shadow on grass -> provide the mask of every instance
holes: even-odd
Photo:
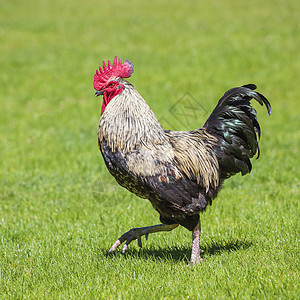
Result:
[[[158,260],[179,261],[188,262],[190,258],[191,252],[191,247],[181,246],[183,247],[175,247],[169,248],[154,248],[146,249],[142,248],[137,250],[138,249],[128,249],[124,256],[125,257],[134,257],[143,259]],[[232,253],[240,250],[244,250],[249,248],[254,244],[248,241],[242,240],[224,240],[222,241],[213,241],[208,245],[204,247],[200,247],[205,251],[201,255],[202,259],[208,256],[220,255],[224,253]],[[107,251],[102,252],[108,257],[118,257],[122,255],[120,249],[119,249],[114,252],[110,254],[107,254]]]

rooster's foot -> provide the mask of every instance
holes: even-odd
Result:
[[[152,233],[163,231],[168,231],[172,230],[178,226],[178,224],[167,225],[165,224],[159,224],[159,225],[137,228],[133,228],[124,234],[113,244],[108,253],[110,253],[116,250],[116,248],[126,241],[122,249],[122,253],[123,253],[127,250],[128,246],[132,241],[137,239],[139,247],[142,247],[142,243],[141,238],[144,234],[147,241],[147,239],[149,234]]]

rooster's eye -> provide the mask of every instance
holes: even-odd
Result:
[[[115,82],[114,84],[113,82],[109,84],[109,88],[110,86],[111,88],[115,86]]]

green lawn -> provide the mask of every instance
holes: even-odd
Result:
[[[0,2],[0,299],[187,299],[296,299],[299,294],[299,159],[300,31],[300,5],[298,0],[210,1],[72,1],[12,0]],[[169,232],[151,235],[140,251],[135,241],[125,256],[118,251],[110,257],[106,254],[112,243],[124,232],[131,228],[159,223],[158,216],[147,201],[139,199],[114,184],[106,169],[97,145],[97,131],[101,105],[100,98],[95,99],[92,83],[95,70],[102,60],[113,59],[115,54],[133,61],[135,68],[131,81],[144,97],[166,128],[194,129],[202,125],[222,94],[229,88],[249,83],[255,83],[272,104],[272,115],[268,118],[266,109],[256,106],[262,131],[260,160],[253,160],[253,173],[244,177],[238,175],[227,181],[218,198],[202,217],[201,247],[204,251],[204,262],[195,267],[186,267],[191,251],[191,233],[182,228]],[[170,108],[188,92],[202,108],[199,118],[175,117]]]

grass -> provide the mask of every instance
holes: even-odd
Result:
[[[222,299],[226,298],[247,299],[296,299],[299,295],[299,125],[300,63],[299,1],[212,1],[208,2],[174,1],[74,1],[67,3],[56,1],[13,1],[0,3],[0,102],[0,299],[137,299],[143,297],[147,299]],[[171,126],[191,129],[201,126],[223,92],[232,87],[252,82],[259,86],[259,90],[272,102],[273,114],[268,118],[265,108],[257,108],[262,129],[261,158],[253,163],[254,167],[251,174],[244,177],[236,176],[228,181],[211,208],[201,216],[202,224],[201,244],[204,251],[204,263],[192,268],[186,267],[191,251],[191,234],[182,227],[171,232],[152,235],[141,250],[134,242],[125,256],[118,251],[109,257],[106,252],[114,241],[124,232],[133,227],[158,224],[158,216],[147,201],[141,200],[114,185],[97,148],[97,127],[101,104],[93,98],[92,82],[94,71],[103,59],[112,59],[115,54],[134,61],[135,71],[130,80],[146,99],[165,127]],[[188,92],[204,108],[200,116],[179,124],[169,108]]]

